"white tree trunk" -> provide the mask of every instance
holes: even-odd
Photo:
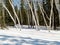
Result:
[[[60,24],[60,6],[59,2],[60,4],[59,0],[55,0],[55,4],[59,14],[59,26]]]
[[[50,19],[47,15],[47,14],[42,6],[43,13],[44,12],[47,19],[50,20]]]
[[[13,21],[15,25],[16,25],[16,23],[14,19],[8,9],[5,5],[4,3],[3,6],[5,10],[6,10]],[[17,27],[18,26],[16,26],[16,27]]]
[[[16,16],[20,29],[21,31],[21,27],[20,22],[18,16],[15,11],[14,7],[12,3],[12,0],[9,0],[10,5],[11,5],[15,16]]]
[[[50,23],[49,24],[51,30],[52,19],[53,13],[53,0],[51,0],[51,7],[50,18]]]
[[[37,25],[36,21],[33,10],[32,11],[32,6],[30,5],[29,0],[27,0],[27,1],[32,13],[33,20],[35,23],[36,28],[37,30]]]
[[[37,26],[39,26],[39,21],[37,13],[37,9],[35,7],[36,7],[34,3],[33,2],[34,5],[34,10],[36,18]]]
[[[46,25],[47,28],[48,26],[47,21],[44,15],[43,8],[42,6],[44,5],[39,3],[38,4],[40,8],[40,10],[42,14],[44,21]]]

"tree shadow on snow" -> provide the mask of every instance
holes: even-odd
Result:
[[[0,35],[0,45],[60,45],[60,42],[54,41],[50,41],[38,39],[34,39],[29,37],[25,37],[13,36],[4,35]]]

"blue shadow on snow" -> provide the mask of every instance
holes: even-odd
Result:
[[[22,45],[28,44],[33,45],[60,45],[60,42],[54,41],[50,41],[38,39],[34,39],[29,37],[21,37],[17,36],[19,37],[14,36],[2,35],[0,35],[0,41],[2,41],[2,44],[0,42],[0,45]],[[7,39],[9,42],[5,43],[4,43]],[[8,43],[10,42],[14,43],[12,44]]]

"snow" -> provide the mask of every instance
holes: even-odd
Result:
[[[0,45],[60,45],[60,31],[56,31],[52,30],[50,32],[47,30],[42,30],[38,31],[35,29],[26,29],[22,28],[20,32],[20,29],[19,28],[17,29],[13,27],[8,27],[9,29],[10,30],[6,29],[2,30],[4,29],[0,29]]]

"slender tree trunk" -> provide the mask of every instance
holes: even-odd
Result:
[[[51,0],[51,7],[50,18],[50,23],[49,24],[51,30],[52,28],[51,27],[52,23],[52,19],[53,11],[53,0]]]
[[[2,6],[2,10],[3,22],[3,26],[6,27],[5,20],[5,13],[4,15],[5,12],[3,7]]]
[[[36,20],[34,14],[32,7],[29,2],[29,0],[27,0],[27,1],[32,13],[32,17],[35,24],[37,30],[37,25]]]
[[[37,29],[39,25],[39,21],[37,13],[37,9],[35,7],[36,7],[34,3],[33,2],[34,5],[34,10],[36,19],[37,27]]]
[[[42,8],[43,12],[44,12],[47,19],[50,20],[50,19],[44,9],[45,8]]]
[[[28,23],[28,29],[30,24],[29,18],[29,14],[28,11],[29,13],[28,9],[26,12]]]
[[[59,14],[59,27],[60,25],[60,0],[55,0],[55,4]]]
[[[20,9],[20,13],[21,25],[23,24],[23,20],[21,11]]]
[[[48,28],[47,20],[46,19],[44,15],[43,9],[43,5],[39,3],[38,4],[40,8],[40,10],[42,14],[43,18],[47,28]]]
[[[18,24],[20,28],[21,31],[21,27],[20,22],[18,16],[15,11],[14,7],[12,3],[12,0],[9,0],[9,2],[11,5],[15,16],[16,16],[18,23]]]
[[[1,26],[3,25],[2,22],[2,3],[0,3],[0,28],[4,28]]]
[[[15,20],[14,19],[8,9],[5,5],[4,3],[3,5],[4,9],[6,10],[13,21],[16,27],[17,27],[16,24]]]
[[[5,20],[4,13],[4,9],[2,5],[2,1],[0,4],[0,23],[1,29],[5,28]]]

